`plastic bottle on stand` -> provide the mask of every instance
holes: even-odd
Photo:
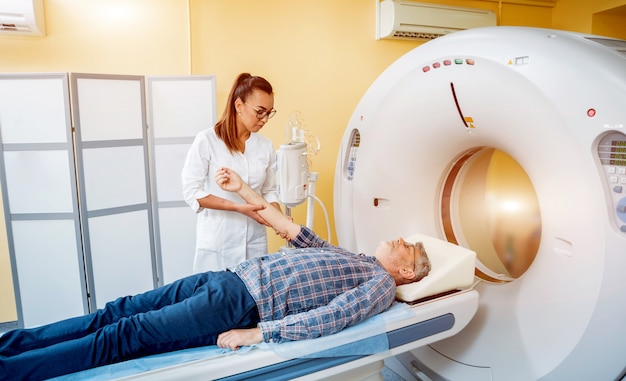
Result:
[[[304,144],[304,131],[301,124],[299,111],[291,114],[288,119],[288,123],[286,127],[286,144],[299,142]]]

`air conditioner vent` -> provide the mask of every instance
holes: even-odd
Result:
[[[0,31],[14,32],[21,33],[30,33],[32,32],[31,28],[27,25],[23,25],[9,24],[3,23],[1,24],[0,25]]]
[[[488,10],[450,6],[401,0],[383,0],[377,4],[377,40],[382,38],[420,40],[426,39],[430,40],[453,32],[478,27],[497,26],[495,12]]]
[[[430,40],[444,35],[446,34],[429,33],[411,32],[395,31],[392,37],[396,38],[405,39],[423,39]]]
[[[9,35],[41,36],[45,35],[45,25],[43,0],[0,0],[0,36]]]

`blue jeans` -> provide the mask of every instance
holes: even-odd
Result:
[[[140,295],[123,297],[109,303],[102,309],[90,314],[31,329],[20,329],[5,333],[0,339],[0,380],[41,380],[103,365],[154,354],[188,348],[216,344],[218,334],[234,328],[254,328],[259,321],[257,306],[240,278],[231,271],[196,274]]]

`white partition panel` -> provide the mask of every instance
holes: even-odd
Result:
[[[4,127],[2,136],[4,144],[19,143],[67,143],[67,132],[65,128],[68,122],[66,112],[68,99],[63,97],[66,93],[67,81],[65,74],[36,76],[32,75],[1,75],[1,84],[0,101],[3,107],[0,119]],[[39,112],[33,113],[33,106]]]
[[[75,128],[77,161],[86,262],[89,273],[94,275],[88,279],[91,291],[91,308],[101,307],[111,299],[148,290],[157,286],[153,223],[150,193],[148,147],[145,117],[144,77],[83,74],[71,74],[73,117]]]
[[[2,194],[18,315],[18,325],[28,327],[38,325],[88,312],[87,293],[80,231],[70,115],[68,77],[66,73],[51,74],[0,74],[0,119],[1,153],[0,158]]]
[[[19,277],[18,279],[25,327],[37,326],[85,313],[83,300],[82,273],[77,260],[81,253],[76,246],[75,229],[75,220],[41,220],[25,221],[15,220],[12,225],[16,261]]]
[[[195,227],[196,223],[195,214],[189,207],[161,207],[159,210],[159,220],[161,236],[160,241],[162,257],[163,277],[163,283],[166,284],[191,274],[193,269],[193,255],[195,251]]]
[[[155,174],[156,188],[158,192],[158,202],[163,203],[170,202],[179,202],[183,201],[182,196],[182,192],[181,171],[184,164],[185,158],[190,146],[191,142],[182,143],[180,144],[172,143],[166,144],[162,142],[154,147],[154,156],[153,160],[155,168]]]
[[[151,145],[153,154],[151,158],[153,201],[154,214],[160,216],[155,221],[156,243],[161,259],[161,275],[160,284],[165,284],[192,273],[192,262],[195,249],[195,229],[196,215],[184,202],[182,196],[181,173],[187,151],[198,132],[214,125],[216,121],[215,76],[190,76],[188,77],[147,77],[146,83],[147,87],[149,130]]]
[[[83,148],[83,167],[85,186],[88,192],[86,199],[87,209],[91,211],[131,205],[144,204],[148,201],[146,191],[147,184],[146,177],[146,169],[144,161],[145,152],[143,146],[131,146],[127,147],[117,147]]]
[[[79,121],[81,126],[81,141],[107,141],[125,139],[144,139],[144,125],[145,127],[143,108],[144,97],[143,88],[143,77],[123,78],[109,75],[101,76],[73,74],[72,78],[76,80],[79,90],[76,96],[80,109]]]
[[[7,195],[11,213],[15,214],[38,213],[62,213],[73,212],[74,208],[75,196],[73,192],[74,178],[68,167],[69,162],[73,157],[72,153],[66,150],[36,150],[5,151],[4,155],[7,184]]]
[[[182,201],[181,170],[190,143],[183,144],[161,144],[154,146],[153,153],[154,170],[155,174],[154,179],[158,192],[155,196],[155,214],[159,215],[158,222],[155,226],[159,251],[161,255],[161,264],[162,284],[166,284],[183,277],[192,274],[192,263],[195,250],[195,236],[196,214]]]
[[[108,215],[98,217],[91,217],[89,221],[91,250],[91,258],[93,266],[93,275],[95,288],[98,292],[96,308],[102,308],[105,303],[125,295],[133,295],[153,288],[153,277],[151,271],[144,271],[152,268],[152,259],[148,214],[146,210]]]

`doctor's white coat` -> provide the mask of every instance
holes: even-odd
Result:
[[[215,183],[214,174],[220,167],[227,167],[237,172],[246,183],[270,203],[279,201],[276,190],[275,153],[271,140],[257,133],[252,133],[246,143],[245,153],[230,153],[223,141],[218,138],[212,127],[199,133],[188,151],[182,173],[183,196],[187,204],[197,213],[196,246],[193,267],[194,273],[206,271],[216,271],[234,267],[245,259],[267,254],[267,234],[266,227],[244,215],[236,212],[201,208],[197,200],[205,197],[210,194],[240,203],[245,203],[237,194],[224,191]]]

